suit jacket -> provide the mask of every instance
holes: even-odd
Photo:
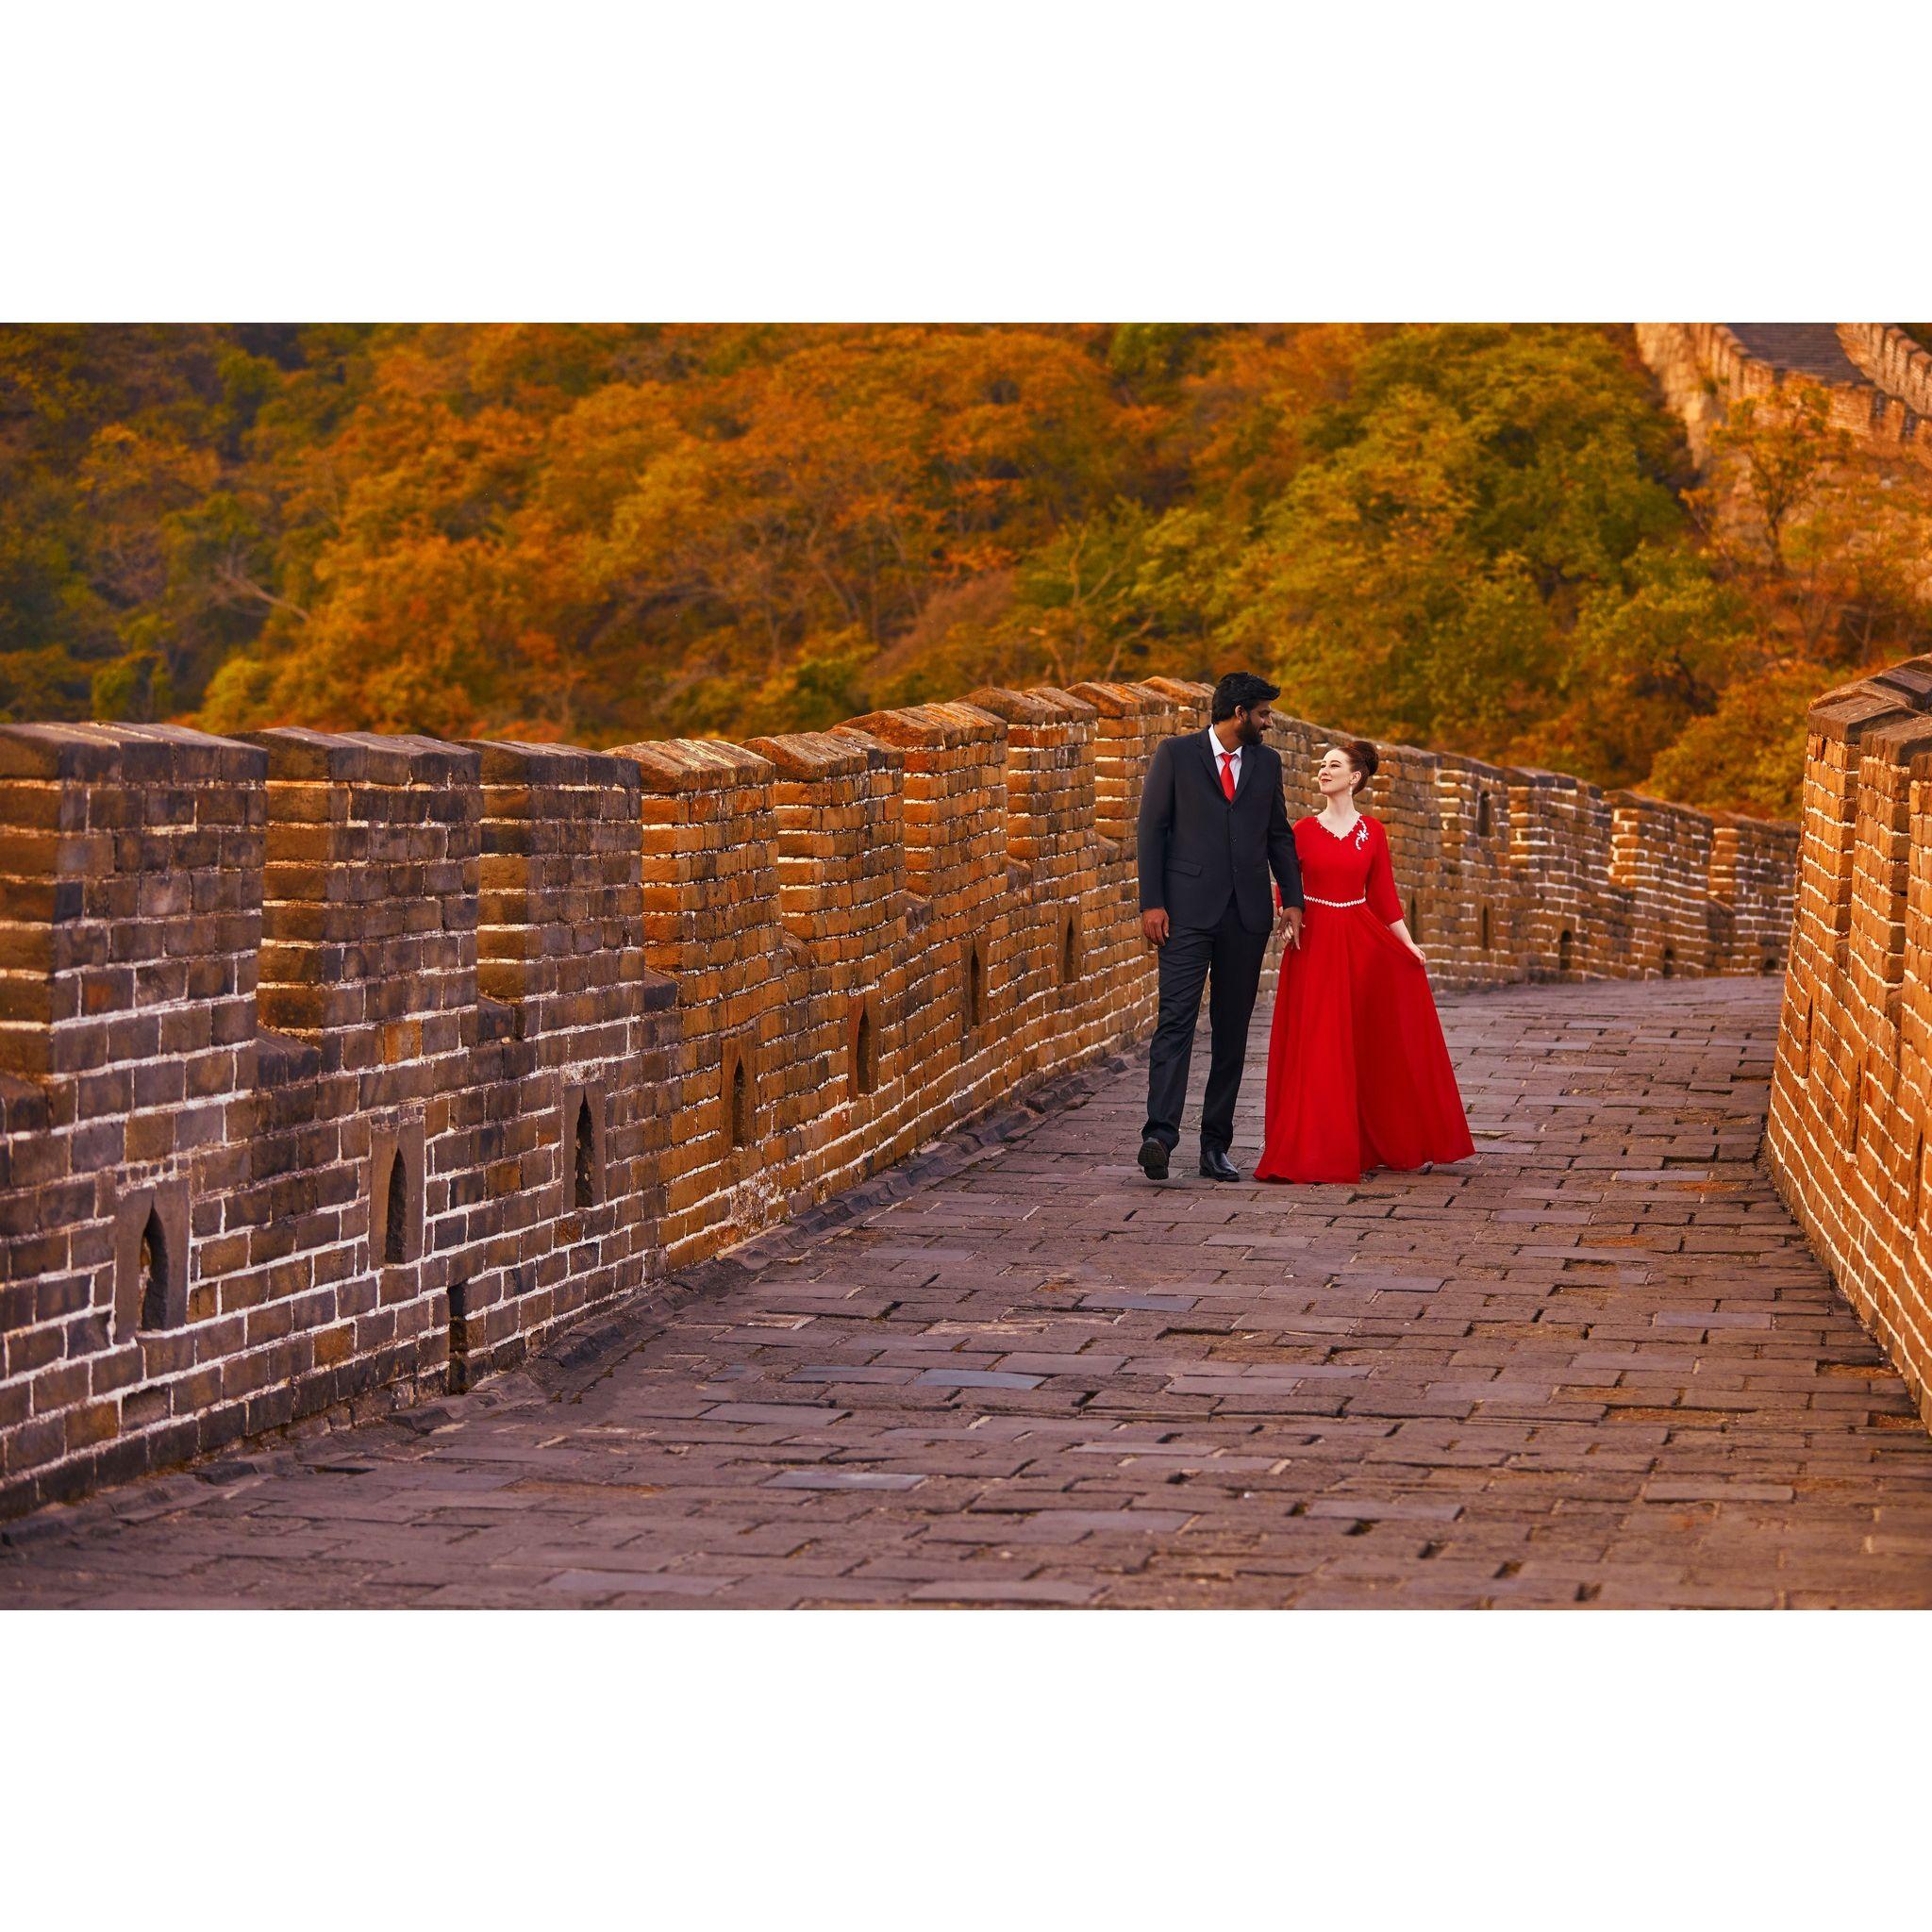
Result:
[[[1293,835],[1286,810],[1280,756],[1269,746],[1243,747],[1235,797],[1227,800],[1204,730],[1163,740],[1155,754],[1144,783],[1137,825],[1141,910],[1165,908],[1174,925],[1208,929],[1218,924],[1232,896],[1242,925],[1252,932],[1267,932],[1274,922],[1269,874],[1279,884],[1284,905],[1300,907],[1304,898]]]

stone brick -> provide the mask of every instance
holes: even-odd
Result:
[[[1766,1138],[1766,1155],[1779,1189],[1843,1291],[1902,1374],[1927,1424],[1932,1423],[1932,1206],[1926,1199],[1924,1123],[1932,1111],[1932,659],[1922,657],[1825,695],[1810,711],[1796,901]]]

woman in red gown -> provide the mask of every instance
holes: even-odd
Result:
[[[1263,1150],[1255,1171],[1256,1179],[1304,1183],[1356,1182],[1372,1169],[1412,1170],[1470,1157],[1474,1150],[1420,951],[1403,921],[1383,827],[1356,809],[1355,794],[1377,768],[1374,746],[1360,741],[1326,752],[1317,772],[1325,808],[1293,826],[1307,905],[1300,947],[1283,950],[1272,1026],[1266,1089]]]

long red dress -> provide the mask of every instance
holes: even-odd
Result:
[[[1471,1156],[1474,1147],[1425,970],[1391,929],[1403,917],[1383,827],[1365,815],[1346,837],[1338,837],[1311,814],[1298,821],[1294,832],[1306,902],[1301,946],[1283,948],[1270,1040],[1262,1152],[1255,1178],[1303,1183],[1354,1182],[1373,1168],[1408,1170]]]

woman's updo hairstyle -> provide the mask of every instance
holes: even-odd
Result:
[[[1373,779],[1378,768],[1379,758],[1375,745],[1364,739],[1344,742],[1341,748],[1357,774],[1357,781],[1351,797],[1356,799]]]

